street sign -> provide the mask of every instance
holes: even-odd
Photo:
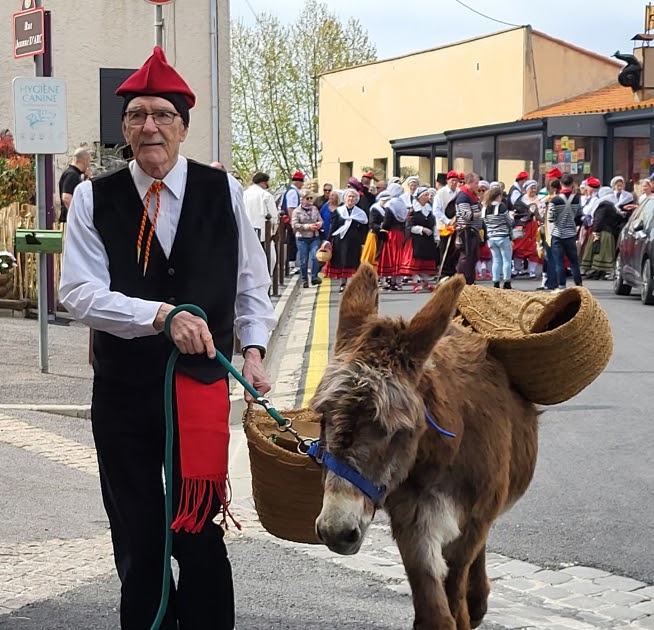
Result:
[[[66,98],[66,84],[64,79],[48,77],[17,77],[12,81],[14,102],[14,141],[17,152],[25,154],[66,154],[68,147],[67,111]]]
[[[16,59],[29,56],[42,55],[45,49],[44,28],[44,10],[42,7],[37,9],[15,13],[13,15],[13,54]]]
[[[146,0],[146,2],[157,5],[163,5],[172,3],[175,0]]]

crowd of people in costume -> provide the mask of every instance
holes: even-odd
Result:
[[[376,267],[384,288],[390,291],[401,291],[408,283],[413,292],[432,291],[440,278],[462,273],[469,284],[490,279],[496,288],[511,289],[513,277],[542,278],[541,290],[563,289],[569,276],[580,286],[583,277],[611,279],[615,262],[617,238],[630,213],[639,202],[626,187],[624,178],[616,175],[606,187],[595,176],[576,183],[573,176],[554,168],[547,172],[543,189],[526,171],[519,172],[508,190],[503,182],[485,180],[475,173],[466,174],[453,171],[440,175],[434,188],[425,184],[415,175],[402,182],[397,176],[388,181],[376,180],[372,172],[365,173],[360,180],[350,176],[347,187],[340,192],[327,182],[320,197],[310,188],[306,188],[302,172],[295,173],[281,203],[281,215],[291,227],[289,234],[290,258],[301,272],[304,287],[321,283],[319,258],[330,258],[322,270],[325,276],[340,281],[341,292],[362,261],[367,261]],[[642,182],[643,197],[653,193],[651,182],[648,178]]]

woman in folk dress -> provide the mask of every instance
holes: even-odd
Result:
[[[337,210],[332,220],[328,239],[332,245],[332,257],[324,269],[325,276],[334,279],[341,279],[340,293],[344,291],[348,278],[354,275],[359,265],[363,246],[368,230],[368,217],[364,211],[357,206],[359,195],[355,189],[346,189],[343,196],[344,203]]]
[[[434,291],[434,286],[429,284],[428,277],[436,274],[436,268],[438,252],[436,225],[436,220],[429,199],[429,189],[425,187],[418,187],[415,192],[415,198],[412,209],[408,216],[406,225],[409,236],[405,244],[403,254],[403,262],[399,272],[403,275],[413,276],[413,292],[417,293],[421,290]]]
[[[382,191],[376,197],[376,202],[371,206],[369,222],[370,230],[366,238],[361,258],[361,262],[367,262],[371,264],[376,268],[381,249],[383,244],[380,239],[380,232],[385,213],[385,206],[391,195],[386,191]]]
[[[398,291],[402,289],[402,275],[400,271],[405,237],[405,224],[408,212],[404,202],[400,197],[402,193],[402,186],[397,183],[393,183],[388,186],[387,192],[392,196],[385,206],[385,215],[380,232],[380,236],[385,239],[379,260],[378,271],[380,277],[388,278],[387,290]]]
[[[525,192],[514,204],[513,215],[516,230],[521,229],[522,237],[513,240],[513,258],[516,272],[519,276],[528,273],[524,268],[524,260],[528,260],[528,272],[531,278],[536,277],[537,266],[540,262],[537,249],[537,240],[538,224],[536,218],[539,201],[536,180],[529,180],[524,184]]]

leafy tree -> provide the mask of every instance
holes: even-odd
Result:
[[[308,0],[296,21],[284,26],[275,16],[260,12],[253,28],[237,20],[232,26],[232,85],[234,152],[234,166],[244,176],[258,170],[269,172],[276,182],[287,181],[293,171],[299,168],[309,176],[316,176],[319,159],[318,117],[318,76],[324,72],[374,60],[377,52],[359,21],[352,18],[343,24],[328,8],[326,3],[315,0]]]

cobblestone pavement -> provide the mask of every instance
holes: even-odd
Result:
[[[543,567],[491,553],[487,557],[492,587],[489,611],[483,629],[562,630],[654,629],[654,586],[589,567],[577,566]],[[110,575],[114,572],[109,533],[103,532],[88,537],[71,539],[53,538],[41,541],[15,542],[0,541],[0,627],[2,617],[30,603],[42,601]],[[272,542],[281,548],[303,553],[313,558],[377,577],[400,598],[408,597],[409,590],[399,554],[390,534],[387,519],[381,514],[373,524],[360,553],[352,557],[337,556],[322,546],[300,545],[279,540],[266,533],[259,524],[252,504],[246,442],[242,432],[234,429],[231,456],[232,479],[235,498],[232,510],[243,525],[243,532],[229,531],[228,540],[236,541],[239,537]],[[7,410],[0,412],[0,444],[24,451],[82,475],[97,476],[95,453],[88,443],[60,435],[54,428],[47,430],[36,425],[29,415]],[[295,406],[307,341],[310,331],[315,291],[302,292],[292,315],[279,335],[285,345],[280,354],[284,360],[275,379],[274,401],[281,408]]]

